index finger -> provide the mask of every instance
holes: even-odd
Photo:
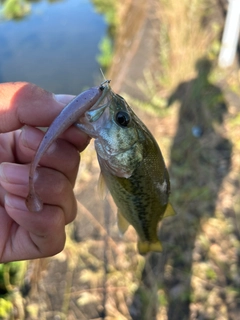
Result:
[[[57,101],[54,94],[43,89],[34,84],[25,82],[14,82],[12,83],[4,83],[0,84],[0,131],[1,133],[15,130],[21,128],[25,124],[32,126],[39,126],[45,127],[50,125],[53,120],[63,108],[72,98],[71,96],[65,96],[64,103]]]

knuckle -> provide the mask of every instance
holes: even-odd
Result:
[[[51,199],[54,197],[64,196],[64,195],[69,193],[69,191],[70,183],[65,175],[60,172],[52,170],[52,169],[45,168],[41,168],[37,170],[38,174],[37,178],[36,183],[35,182],[37,192],[44,198],[49,199],[47,198]]]
[[[77,213],[77,201],[74,194],[73,192],[72,195],[71,208],[70,206],[68,212],[66,212],[66,224],[68,224],[72,222],[76,217]]]
[[[59,175],[59,177],[58,181],[54,181],[53,186],[53,190],[56,196],[65,195],[67,192],[69,188],[68,180],[67,180],[65,176],[61,175]]]
[[[56,254],[62,251],[64,247],[66,239],[65,226],[65,221],[63,211],[59,208],[56,207],[56,209],[52,210],[51,217],[48,222],[48,229],[44,231],[48,234],[45,235],[47,242],[46,241],[45,251],[46,249],[45,254],[49,256],[55,255]]]
[[[50,246],[49,244],[48,251],[49,249],[48,256],[52,256],[57,254],[61,252],[64,248],[66,239],[65,235],[64,237],[62,236],[63,237],[59,237],[52,242]]]

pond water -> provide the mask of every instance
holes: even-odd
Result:
[[[95,85],[100,78],[99,64],[97,62],[96,57],[99,53],[99,43],[104,36],[106,32],[107,27],[103,17],[95,12],[93,4],[87,0],[70,0],[55,2],[42,1],[30,3],[30,13],[20,20],[0,20],[0,82],[19,81],[26,81],[34,83],[50,91],[57,93],[62,93],[77,94],[87,87]]]

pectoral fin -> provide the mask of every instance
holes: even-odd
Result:
[[[107,191],[108,190],[103,176],[102,173],[100,173],[98,183],[97,188],[99,195],[102,200],[106,197]]]
[[[176,215],[176,212],[175,211],[170,203],[169,202],[164,213],[164,217],[163,215],[164,218]]]
[[[129,223],[128,222],[123,216],[119,210],[118,208],[117,217],[117,221],[119,230],[123,236],[124,232],[125,233],[129,226]]]

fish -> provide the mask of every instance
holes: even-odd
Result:
[[[158,224],[163,218],[175,215],[175,211],[169,201],[170,191],[170,178],[161,151],[154,137],[145,125],[134,112],[123,97],[113,92],[109,84],[110,80],[106,80],[99,87],[88,89],[68,104],[50,126],[39,147],[31,166],[29,177],[29,192],[26,203],[30,211],[41,212],[43,204],[34,188],[33,176],[39,161],[46,150],[57,137],[72,124],[95,140],[94,143],[100,168],[99,189],[103,194],[105,189],[109,190],[117,207],[117,222],[120,231],[123,235],[131,224],[138,234],[138,242],[137,247],[140,254],[144,255],[152,251],[160,253],[163,249],[157,234]]]
[[[100,189],[104,193],[105,186],[110,192],[118,209],[117,215],[118,227],[123,235],[131,224],[136,231],[139,239],[137,244],[138,252],[143,255],[151,251],[162,252],[162,245],[158,237],[157,232],[158,224],[163,218],[175,215],[175,211],[169,202],[170,190],[170,181],[168,172],[160,149],[155,139],[152,134],[127,103],[124,98],[113,92],[109,84],[107,86],[106,93],[101,105],[96,106],[87,111],[84,116],[80,118],[76,125],[80,129],[94,139],[95,147],[101,171],[99,181]]]

